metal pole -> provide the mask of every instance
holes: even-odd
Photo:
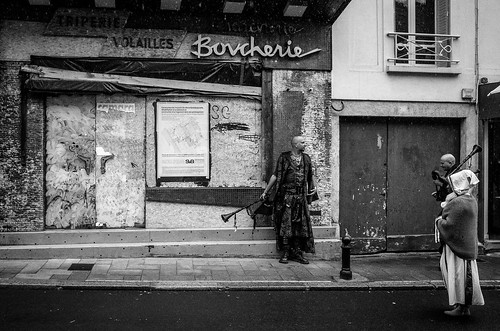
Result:
[[[348,233],[346,228],[345,232],[345,236],[342,239],[342,268],[340,272],[340,278],[346,280],[351,280],[352,278],[352,272],[350,269],[350,253],[351,245],[350,247],[351,239],[352,239]]]

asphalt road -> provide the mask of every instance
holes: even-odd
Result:
[[[3,288],[0,292],[0,329],[6,330],[284,330],[485,330],[498,330],[500,326],[500,290],[482,291],[487,305],[473,308],[471,318],[451,318],[442,313],[448,307],[446,290],[374,291],[179,291],[143,291],[127,290],[123,291],[95,290],[54,290]]]

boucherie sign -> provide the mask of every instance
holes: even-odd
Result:
[[[252,35],[247,43],[234,43],[212,42],[211,37],[199,35],[197,39],[191,46],[196,49],[190,52],[198,58],[213,56],[211,55],[222,56],[228,55],[233,56],[252,57],[256,56],[269,58],[273,57],[288,58],[302,58],[321,51],[320,47],[308,51],[304,50],[298,45],[293,45],[293,41],[287,40],[286,45],[274,44],[256,45],[255,40]]]

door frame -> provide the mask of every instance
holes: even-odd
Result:
[[[479,240],[484,243],[484,249],[489,250],[500,250],[500,240],[496,239],[490,239],[489,234],[489,181],[490,177],[489,160],[490,145],[489,136],[489,128],[490,120],[500,118],[500,93],[489,94],[495,89],[500,87],[500,82],[481,84],[478,87],[479,136],[483,150],[479,159],[480,170],[480,180],[483,184],[481,193],[482,199],[479,200],[479,217],[480,221],[478,225],[478,232]]]

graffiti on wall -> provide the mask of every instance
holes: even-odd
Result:
[[[240,130],[245,131],[249,131],[249,128],[247,124],[239,122],[222,122],[230,119],[231,113],[230,109],[228,105],[223,105],[211,104],[210,107],[210,112],[211,122],[215,122],[215,125],[210,128],[211,131],[215,130],[221,133],[226,133],[227,131]]]
[[[250,131],[250,128],[248,124],[239,122],[221,122],[225,120],[229,120],[231,113],[229,106],[225,105],[222,106],[218,105],[211,105],[210,114],[212,122],[216,122],[216,124],[210,128],[211,131],[217,131],[224,134],[225,133],[236,130],[241,131]],[[261,136],[257,134],[239,134],[237,139],[248,141],[255,143],[260,141]],[[256,114],[262,111],[260,109],[255,109]]]
[[[96,221],[95,202],[95,108],[91,100],[83,96],[80,102],[64,97],[47,99],[46,149],[46,228],[80,228],[93,227]]]

